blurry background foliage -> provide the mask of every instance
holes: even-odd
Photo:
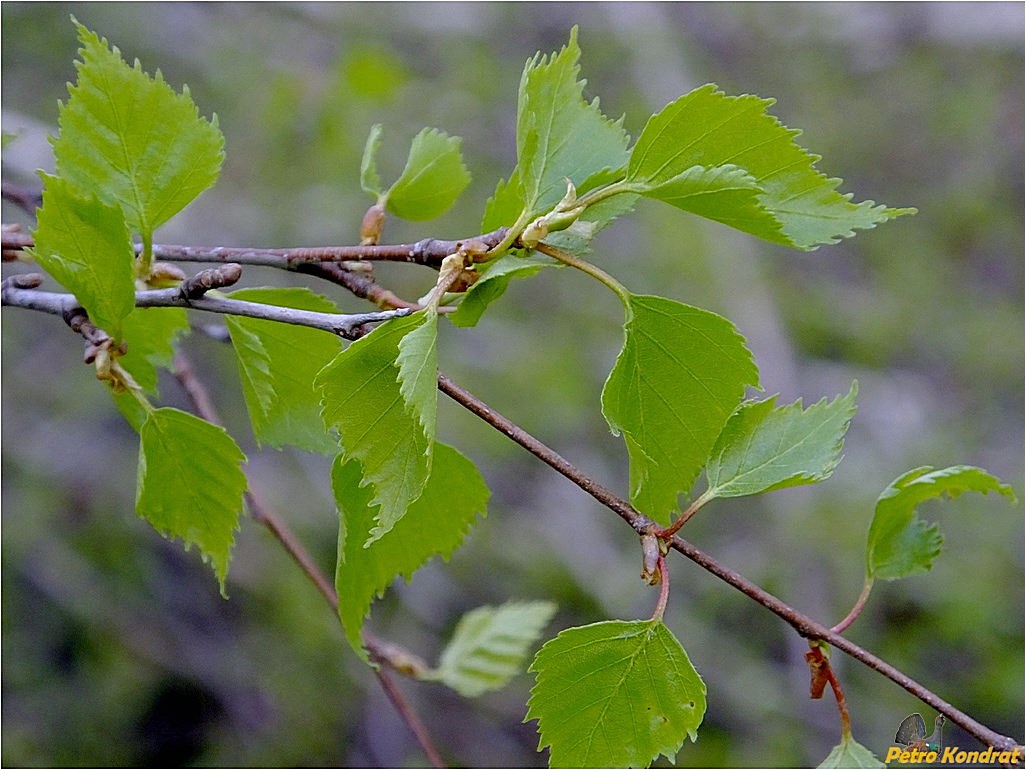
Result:
[[[779,100],[772,110],[857,198],[918,207],[920,213],[811,254],[789,252],[649,201],[600,236],[593,257],[635,291],[657,293],[724,313],[748,336],[768,394],[813,402],[859,384],[859,407],[838,472],[825,485],[712,504],[687,527],[685,537],[828,625],[844,616],[861,587],[865,535],[877,494],[908,467],[966,462],[987,467],[1023,492],[1023,7],[1020,3],[814,4],[6,4],[2,7],[3,128],[20,134],[4,151],[4,179],[35,184],[35,168],[53,169],[48,145],[77,48],[69,13],[179,88],[186,82],[205,116],[216,112],[227,141],[227,161],[217,186],[156,234],[158,242],[268,246],[354,243],[367,200],[357,183],[361,150],[373,122],[386,127],[380,165],[385,180],[400,171],[411,137],[426,125],[460,136],[474,181],[453,212],[426,226],[389,221],[386,242],[476,234],[484,202],[514,163],[515,94],[524,60],[564,45],[571,25],[579,24],[587,92],[636,137],[649,114],[703,82]],[[163,540],[133,514],[137,440],[81,359],[83,343],[57,319],[8,309],[3,314],[2,762],[6,765],[415,765],[425,761],[318,595],[264,530],[244,520],[223,601],[199,556]],[[571,624],[647,616],[657,596],[639,581],[638,539],[606,510],[462,410],[441,399],[440,432],[476,461],[494,491],[489,514],[449,564],[432,564],[375,606],[370,627],[433,660],[462,611],[509,598],[552,598],[562,608],[547,635]],[[1023,512],[996,499],[966,496],[925,510],[940,520],[948,548],[931,574],[880,586],[849,635],[998,731],[1023,738]],[[621,343],[621,311],[613,295],[579,274],[563,271],[514,285],[477,328],[443,334],[442,369],[606,484],[625,491],[627,456],[597,411],[600,388]],[[823,759],[839,735],[834,705],[809,701],[803,642],[773,616],[682,559],[674,559],[669,622],[709,685],[709,709],[697,743],[679,752],[680,766],[806,765]],[[328,572],[333,564],[337,526],[324,457],[254,449],[230,350],[197,334],[186,345],[248,456],[251,485],[288,519]],[[534,724],[521,724],[531,679],[523,674],[506,689],[469,702],[437,685],[403,684],[451,761],[465,765],[541,766]],[[894,685],[836,654],[858,739],[882,756],[903,716],[924,707]],[[379,269],[380,281],[413,299],[434,281],[422,268]],[[250,268],[248,284],[311,284],[355,311],[367,306],[322,283]],[[165,403],[185,403],[170,377],[161,385]],[[949,725],[945,741],[975,746]],[[28,221],[5,202],[2,221]]]

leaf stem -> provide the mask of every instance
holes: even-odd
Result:
[[[844,619],[830,629],[833,633],[842,634],[860,615],[866,604],[874,582],[873,578],[866,577],[861,593],[852,609]]]
[[[653,532],[659,539],[667,539],[671,537],[685,524],[692,518],[702,506],[713,498],[707,491],[693,501],[685,511],[669,526],[664,529]]]
[[[535,249],[540,252],[589,275],[602,283],[617,295],[626,308],[630,306],[631,294],[627,288],[612,276],[593,264],[545,243],[538,243]]]
[[[660,579],[660,593],[658,601],[651,620],[652,623],[662,622],[668,601],[670,584],[670,578],[664,555],[661,552],[657,560],[658,571]]]

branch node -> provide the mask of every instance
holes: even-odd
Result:
[[[238,263],[228,263],[223,265],[202,271],[182,283],[179,290],[183,298],[189,300],[196,299],[204,295],[207,291],[230,286],[237,282],[241,276],[242,268]]]

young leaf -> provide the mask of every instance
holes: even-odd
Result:
[[[60,134],[53,142],[57,173],[78,191],[92,191],[109,205],[121,205],[130,227],[148,241],[153,231],[216,181],[223,158],[223,138],[215,119],[210,123],[200,117],[187,89],[176,95],[158,71],[154,79],[146,74],[137,60],[133,68],[124,62],[118,50],[76,21],[81,46],[77,84],[69,87],[70,99],[61,105],[59,117]]]
[[[363,472],[358,461],[337,457],[332,470],[332,483],[340,517],[337,564],[335,582],[339,600],[339,612],[348,641],[361,657],[365,657],[360,634],[374,596],[381,596],[397,575],[407,579],[435,554],[447,559],[459,545],[476,516],[485,514],[489,490],[471,461],[449,446],[437,442],[434,448],[431,473],[422,495],[412,504],[404,517],[383,537],[367,540],[376,527],[377,516],[372,500],[373,490],[363,484]]]
[[[878,499],[868,538],[866,556],[867,578],[891,580],[930,570],[933,561],[940,553],[943,539],[936,524],[929,525],[917,516],[916,508],[923,502],[944,496],[954,498],[964,492],[973,491],[983,494],[996,491],[1014,503],[1016,499],[1011,487],[982,469],[970,466],[954,466],[937,470],[928,466],[910,470],[890,483]]]
[[[678,494],[689,490],[726,422],[741,401],[746,385],[758,385],[758,371],[741,336],[730,322],[716,314],[660,297],[631,295],[626,309],[625,342],[602,391],[602,411],[614,434],[623,434],[629,453],[630,499],[635,508],[662,522],[678,507]]]
[[[360,180],[362,189],[376,200],[382,195],[381,182],[377,169],[376,158],[381,142],[382,127],[379,123],[372,126],[366,142],[361,162]]]
[[[41,266],[74,295],[87,312],[91,321],[117,339],[121,339],[123,320],[134,310],[134,250],[122,211],[115,205],[107,205],[91,195],[82,198],[63,178],[42,174],[45,184],[43,205],[38,214],[38,223],[33,235],[36,243],[31,253]]]
[[[836,192],[840,179],[829,179],[814,168],[819,157],[804,150],[793,140],[800,132],[786,128],[764,110],[774,102],[749,95],[728,97],[710,83],[682,96],[651,117],[630,154],[626,189],[666,202],[771,241],[807,250],[852,236],[855,229],[864,229],[916,210],[888,208],[869,201],[851,204],[851,196]]]
[[[244,491],[247,485],[246,478],[240,467],[246,458],[232,438],[221,428],[192,415],[172,408],[161,408],[153,410],[141,428],[136,505],[137,513],[163,535],[183,538],[186,548],[196,543],[205,560],[212,565],[223,595],[225,595],[225,581]]]
[[[243,392],[257,442],[278,448],[289,444],[309,451],[326,453],[337,451],[338,442],[326,430],[320,412],[320,393],[313,387],[316,376],[340,351],[340,341],[321,331],[259,319],[236,316],[225,316],[239,368]],[[251,288],[232,292],[231,298],[321,312],[338,312],[333,302],[302,288]]]
[[[514,676],[519,673],[528,648],[538,637],[557,609],[556,605],[550,602],[510,602],[498,607],[480,607],[465,614],[459,622],[452,637],[441,654],[439,665],[422,678],[442,682],[465,697],[476,697],[487,691],[501,688]]]
[[[694,741],[706,709],[706,686],[676,638],[660,621],[607,621],[563,631],[540,649],[529,670],[538,674],[528,705],[526,720],[537,719],[540,736],[539,749],[550,745],[550,767],[647,767],[660,753],[672,761],[687,736]]]
[[[433,441],[436,433],[438,368],[437,361],[437,326],[438,314],[433,308],[424,312],[423,322],[400,340],[398,346],[399,351],[395,364],[399,370],[400,392],[407,406],[419,419],[421,428],[429,441]]]
[[[709,487],[704,494],[708,499],[749,495],[796,485],[816,483],[829,477],[839,461],[844,436],[855,411],[857,384],[853,383],[848,395],[827,403],[825,399],[803,411],[800,400],[789,406],[774,408],[776,397],[763,401],[744,404],[730,418],[716,442],[706,466]]]
[[[425,128],[413,140],[406,165],[400,176],[387,193],[386,209],[400,218],[417,221],[433,219],[446,212],[452,205],[470,182],[470,175],[463,162],[460,150],[461,138],[451,137],[441,131]]]
[[[584,80],[578,80],[580,51],[577,41],[577,27],[573,27],[567,44],[560,52],[549,57],[537,55],[526,63],[519,89],[517,126],[518,178],[523,210],[528,213],[528,219],[551,209],[566,193],[565,177],[580,185],[592,175],[605,169],[619,169],[626,165],[628,137],[622,127],[622,120],[613,122],[601,113],[597,98],[589,104],[583,97]]]
[[[849,733],[842,737],[842,742],[833,748],[830,753],[818,767],[823,768],[886,768],[886,764],[880,762],[870,750],[853,739]]]
[[[476,325],[489,305],[504,293],[510,281],[515,278],[524,278],[532,276],[545,267],[562,267],[561,263],[534,251],[525,256],[510,252],[489,263],[483,268],[481,276],[465,293],[455,312],[448,316],[449,320],[457,326],[463,327]]]
[[[409,408],[400,386],[398,360],[401,339],[422,324],[426,317],[423,312],[385,322],[366,336],[352,343],[317,375],[314,386],[322,392],[322,417],[326,423],[338,429],[345,459],[359,459],[364,473],[364,483],[372,486],[374,494],[369,504],[378,508],[377,525],[371,532],[371,540],[384,536],[405,514],[411,503],[421,495],[427,482],[431,467],[433,437],[425,434],[420,410]]]
[[[158,368],[170,368],[175,351],[174,345],[176,340],[189,332],[188,312],[181,308],[136,308],[123,321],[123,336],[128,352],[118,360],[145,391],[155,395],[158,383]]]

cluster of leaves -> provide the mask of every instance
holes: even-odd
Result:
[[[682,514],[686,518],[713,499],[751,495],[828,478],[837,465],[858,390],[809,406],[744,399],[760,378],[744,339],[730,320],[672,299],[636,294],[585,260],[595,233],[648,197],[779,244],[810,250],[912,211],[850,200],[795,141],[797,134],[766,112],[771,100],[727,96],[709,84],[679,98],[651,117],[636,142],[583,96],[576,29],[561,52],[526,62],[517,103],[517,166],[485,206],[481,232],[509,228],[502,243],[465,266],[479,275],[464,294],[446,296],[458,309],[447,317],[457,326],[473,326],[513,281],[568,263],[599,279],[615,293],[624,307],[624,343],[602,391],[601,414],[627,445],[631,505],[657,522],[669,525],[704,469],[706,485]],[[123,61],[118,50],[79,24],[78,80],[60,111],[56,176],[47,176],[33,255],[128,352],[113,351],[103,375],[113,386],[116,402],[140,436],[137,511],[159,531],[199,546],[223,589],[245,487],[244,455],[226,431],[185,412],[155,407],[157,368],[169,365],[177,339],[188,330],[183,309],[135,309],[135,288],[153,284],[152,233],[217,179],[224,149],[217,123],[202,119],[190,98]],[[256,318],[230,317],[227,322],[257,443],[336,455],[331,474],[339,518],[336,582],[339,615],[351,646],[366,659],[362,633],[373,602],[399,575],[407,579],[430,558],[452,554],[488,503],[489,490],[471,461],[437,437],[438,302],[387,323],[345,347],[325,333]],[[530,667],[537,678],[527,709],[555,766],[646,766],[661,754],[672,759],[688,737],[695,741],[706,707],[705,684],[659,612],[639,621],[612,620],[565,630],[541,648]],[[1012,491],[981,469],[962,466],[940,470],[920,468],[899,477],[879,498],[866,549],[867,584],[928,569],[940,550],[938,529],[917,519],[916,506],[943,493]],[[502,685],[514,674],[556,609],[547,601],[478,609],[464,617],[436,667],[419,669],[419,678],[444,682],[468,697]],[[411,220],[431,220],[452,206],[469,181],[457,139],[430,128],[416,135],[400,178],[385,188],[375,165],[382,130],[375,125],[366,145],[360,183],[383,211]],[[231,293],[250,302],[336,313],[333,302],[306,289],[254,288]]]

